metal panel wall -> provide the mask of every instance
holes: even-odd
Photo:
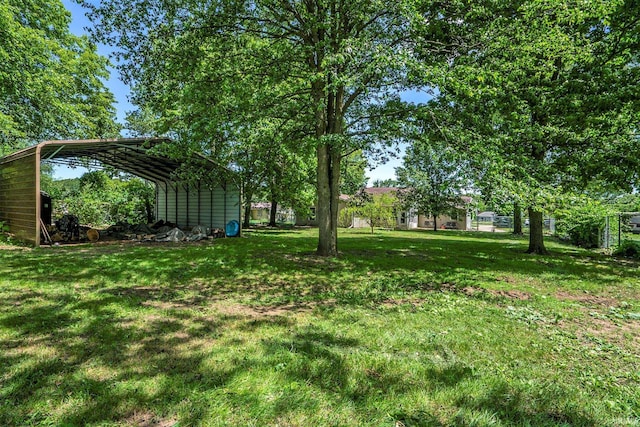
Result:
[[[200,196],[200,224],[211,228],[213,227],[212,204],[212,194],[211,190],[207,187],[201,187]]]
[[[177,216],[176,223],[183,227],[187,227],[190,225],[188,219],[189,219],[188,208],[188,193],[184,185],[178,185],[177,200]]]
[[[235,220],[241,223],[241,204],[240,191],[236,188],[230,187],[232,186],[227,186],[226,196],[225,215],[225,223],[226,223],[232,220]]]
[[[211,189],[205,185],[187,187],[181,184],[176,185],[172,183],[167,186],[163,183],[159,183],[157,191],[156,210],[157,220],[161,219],[175,223],[182,227],[187,228],[199,225],[214,228],[224,228],[227,223],[232,220],[240,221],[240,191],[234,187],[228,187],[226,191],[222,186]]]
[[[37,204],[39,200],[36,198],[38,181],[37,177],[38,173],[37,161],[35,154],[0,164],[0,221],[4,222],[10,227],[10,231],[20,239],[36,243],[37,223],[39,219],[37,215]]]
[[[212,191],[213,205],[212,211],[213,221],[213,227],[224,228],[227,222],[226,220],[224,203],[225,205],[225,191],[222,187],[217,187]]]

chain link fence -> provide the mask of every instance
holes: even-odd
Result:
[[[621,242],[628,240],[634,240],[640,242],[640,212],[622,212],[615,215],[606,217],[602,238],[602,248],[610,248],[620,246]]]

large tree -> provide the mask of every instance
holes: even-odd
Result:
[[[558,0],[509,2],[489,10],[474,6],[468,15],[477,22],[468,35],[472,48],[449,63],[439,82],[439,114],[433,114],[433,124],[461,150],[473,158],[485,181],[495,192],[508,193],[529,210],[530,232],[529,253],[545,253],[542,229],[542,211],[551,204],[556,193],[583,188],[594,178],[614,185],[628,188],[637,183],[640,157],[628,155],[640,149],[637,135],[640,69],[637,65],[638,5],[618,0],[603,0],[576,4]]]
[[[0,5],[0,154],[46,139],[106,137],[117,135],[118,129],[115,123],[114,98],[102,83],[108,76],[107,59],[98,55],[95,46],[85,37],[78,37],[69,32],[71,16],[59,0],[4,0]]]
[[[120,65],[125,78],[134,85],[134,102],[155,112],[160,117],[156,131],[171,131],[176,136],[207,143],[206,152],[215,155],[225,150],[225,141],[236,139],[238,130],[267,117],[299,125],[299,136],[311,142],[317,162],[317,214],[319,225],[318,254],[337,255],[338,202],[343,158],[358,149],[367,149],[376,143],[387,143],[398,137],[401,126],[391,120],[405,113],[397,94],[406,87],[407,61],[415,52],[416,29],[435,43],[424,51],[439,51],[443,34],[444,12],[429,2],[369,0],[217,0],[206,2],[187,0],[168,2],[160,0],[137,1],[105,0],[98,6],[85,2],[97,24],[95,34],[99,40],[117,45],[120,50]]]
[[[433,217],[434,221],[434,230],[437,230],[436,220],[438,216],[450,211],[461,203],[461,197],[464,190],[470,188],[467,172],[467,164],[454,148],[447,145],[444,141],[425,139],[416,140],[408,149],[403,161],[403,166],[395,169],[398,181],[403,190],[399,192],[399,196],[406,208],[416,209],[420,212]]]

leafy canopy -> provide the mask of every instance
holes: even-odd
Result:
[[[104,86],[104,80],[108,77],[107,60],[96,53],[96,48],[87,38],[73,35],[69,32],[70,15],[59,0],[5,0],[0,5],[0,154],[46,139],[62,139],[116,136],[119,130],[115,123],[114,97]]]

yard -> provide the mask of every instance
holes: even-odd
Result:
[[[250,231],[243,238],[191,244],[130,244],[0,250],[0,425],[277,426],[640,426],[640,264],[549,242],[550,257],[524,255],[528,241],[503,233],[433,232],[423,231],[390,232],[342,231],[339,239],[341,258],[328,260],[314,255],[317,230]]]

